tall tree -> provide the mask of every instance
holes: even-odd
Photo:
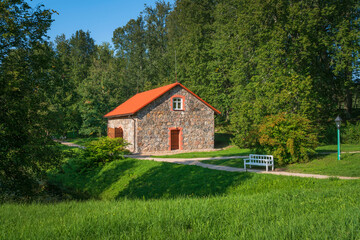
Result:
[[[129,88],[124,80],[121,59],[114,58],[114,51],[110,49],[109,44],[104,44],[96,47],[95,55],[92,60],[92,64],[90,68],[89,76],[85,79],[78,89],[81,99],[79,103],[79,109],[82,119],[82,125],[80,131],[81,134],[92,136],[90,135],[102,136],[106,131],[107,122],[102,116],[127,99]]]
[[[166,83],[170,83],[175,81],[173,69],[174,69],[174,60],[168,46],[168,38],[167,19],[170,13],[171,7],[169,3],[161,2],[157,2],[155,7],[146,6],[146,7],[143,13],[145,22],[145,36],[146,58],[148,59],[146,68],[148,69],[147,72],[148,75],[147,80],[147,90]]]
[[[59,158],[52,144],[51,134],[56,118],[54,114],[54,103],[50,102],[59,80],[53,70],[54,58],[54,53],[47,43],[43,44],[43,38],[51,23],[51,12],[40,6],[33,10],[23,0],[9,1],[5,0],[0,2],[0,13],[1,17],[0,32],[1,53],[0,60],[0,135],[0,188],[7,188],[11,190],[21,189],[23,193],[32,190],[31,186],[36,186],[36,180],[42,177],[46,169],[56,165]]]
[[[82,123],[82,119],[79,108],[82,106],[81,99],[78,89],[81,88],[85,80],[89,75],[92,64],[92,60],[95,55],[96,50],[96,46],[93,39],[88,31],[78,30],[67,40],[64,34],[57,36],[55,40],[57,56],[59,63],[58,69],[62,69],[61,76],[63,85],[62,98],[62,117],[64,128],[61,134],[65,135],[69,131],[77,133],[81,127]]]
[[[268,2],[254,1],[250,4],[240,3],[236,1],[225,2],[221,5],[223,12],[226,8],[234,15],[234,20],[218,18],[230,26],[232,35],[225,31],[219,38],[220,43],[226,39],[224,47],[227,52],[237,54],[234,75],[234,87],[232,123],[239,145],[245,144],[247,138],[266,115],[282,112],[297,113],[319,123],[324,123],[330,117],[336,114],[336,109],[339,103],[344,101],[345,91],[340,90],[354,84],[351,74],[358,66],[356,62],[358,57],[359,49],[359,23],[355,16],[358,16],[358,4],[354,1],[341,2],[336,1],[332,2],[318,1],[272,1]],[[337,36],[343,31],[347,32],[348,36]],[[353,12],[352,16],[346,16],[346,12]]]
[[[218,123],[222,123],[228,119],[229,105],[228,96],[231,90],[231,84],[228,79],[228,73],[221,67],[223,59],[219,59],[213,50],[214,36],[217,29],[214,27],[215,19],[215,11],[218,1],[208,0],[193,1],[189,0],[176,1],[176,5],[170,15],[168,20],[169,50],[174,58],[176,50],[178,80],[185,84],[197,94],[224,113],[222,117],[216,119]]]
[[[143,90],[148,77],[146,70],[147,63],[146,50],[146,46],[144,24],[144,20],[142,16],[139,16],[136,20],[132,19],[123,27],[120,27],[114,30],[112,41],[113,41],[117,56],[125,61],[125,75],[127,80],[132,85],[131,89],[133,93],[139,92]]]

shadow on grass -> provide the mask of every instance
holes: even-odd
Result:
[[[217,148],[222,148],[227,147],[231,145],[231,139],[233,136],[232,134],[224,133],[215,133],[214,138],[214,147]]]
[[[96,196],[100,195],[102,192],[111,186],[121,178],[127,175],[126,171],[131,169],[134,167],[135,163],[134,161],[128,160],[122,160],[124,161],[119,161],[115,163],[110,163],[105,166],[107,167],[102,167],[97,169],[97,171],[91,172],[92,176],[89,176],[89,181],[85,184],[86,189],[90,190],[91,191],[91,195]]]
[[[195,166],[190,166],[167,163],[161,163],[161,165],[150,169],[140,177],[132,180],[124,190],[120,192],[116,198],[117,199],[125,197],[128,198],[151,199],[170,198],[189,196],[204,197],[204,196],[219,195],[225,193],[229,187],[241,184],[241,183],[250,179],[252,175],[248,173],[241,174],[207,169]]]
[[[97,198],[101,193],[125,175],[126,170],[134,168],[135,162],[131,160],[126,160],[109,163],[102,167],[84,168],[78,160],[71,160],[67,163],[65,163],[60,171],[53,173],[49,173],[49,184],[54,188],[60,190],[64,194],[70,195],[72,198],[79,199]]]

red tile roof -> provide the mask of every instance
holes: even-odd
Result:
[[[174,83],[169,85],[168,85],[147,91],[140,93],[137,94],[132,97],[105,115],[103,116],[105,117],[124,116],[128,115],[132,115],[134,114],[164,94],[176,86],[180,86],[196,97],[206,105],[212,109],[215,113],[220,114],[221,114],[219,111],[203,100],[180,83]]]

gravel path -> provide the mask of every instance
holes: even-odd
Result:
[[[70,147],[75,147],[85,149],[85,147],[80,145],[69,142],[64,141],[60,140],[54,140],[54,141]]]
[[[139,159],[146,160],[152,160],[162,162],[167,162],[188,165],[194,165],[205,168],[216,170],[234,172],[252,172],[264,174],[271,174],[276,175],[291,176],[313,178],[322,179],[331,178],[335,177],[341,179],[360,179],[360,177],[355,177],[333,176],[322,175],[316,174],[312,174],[296,173],[281,171],[269,171],[267,172],[262,170],[252,169],[237,168],[233,167],[217,165],[207,164],[200,162],[206,160],[212,160],[233,159],[237,159],[246,158],[249,156],[238,156],[218,157],[196,158],[188,159],[190,158],[157,158],[149,156],[143,155],[126,155],[126,157]],[[84,148],[86,147],[72,143],[64,141],[58,140],[54,140],[64,145],[72,147]],[[359,153],[358,151],[353,153]]]
[[[296,173],[281,171],[269,171],[267,172],[263,170],[253,169],[249,169],[245,170],[244,168],[238,168],[226,166],[207,164],[199,161],[208,160],[234,159],[245,158],[249,156],[241,156],[221,157],[199,158],[191,158],[193,159],[185,158],[155,158],[150,156],[132,155],[128,155],[128,157],[145,160],[152,160],[162,162],[167,162],[188,165],[194,165],[215,170],[227,171],[232,172],[252,172],[264,174],[268,174],[288,176],[304,177],[311,178],[324,179],[329,178],[333,178],[335,177],[341,179],[360,179],[360,177],[353,177],[335,176],[331,176],[315,174]]]

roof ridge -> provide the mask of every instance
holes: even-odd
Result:
[[[179,82],[174,83],[170,84],[160,87],[139,93],[136,94],[127,100],[111,111],[103,116],[105,117],[126,116],[134,114],[170,90],[176,86],[180,86],[197,98],[214,111],[219,114],[221,114],[220,112],[202,99]]]

